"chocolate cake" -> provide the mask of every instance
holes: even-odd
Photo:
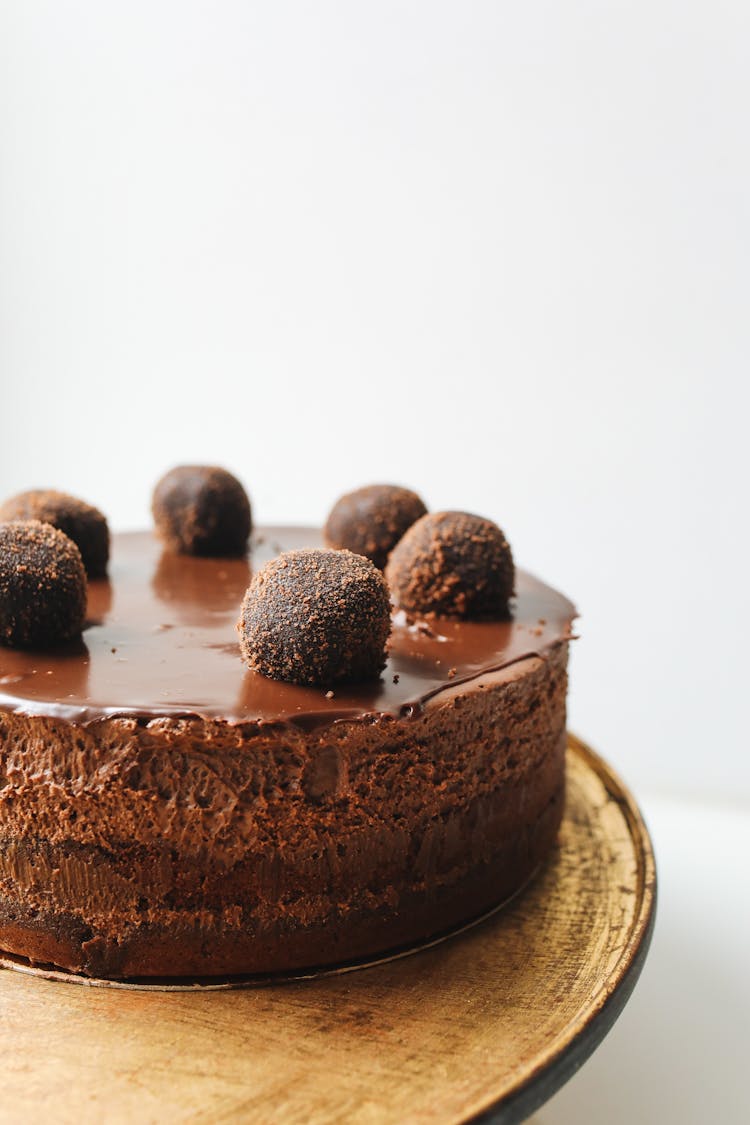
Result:
[[[284,549],[319,547],[320,535],[307,529],[271,529],[257,534],[249,561],[168,552],[149,532],[113,536],[108,578],[89,581],[87,622],[81,638],[43,652],[0,647],[0,948],[36,962],[105,978],[152,978],[286,972],[364,958],[428,939],[485,912],[523,886],[554,842],[563,809],[567,648],[574,608],[563,596],[518,570],[508,619],[472,621],[394,613],[385,671],[365,684],[301,685],[269,679],[241,662],[236,621],[253,572]]]

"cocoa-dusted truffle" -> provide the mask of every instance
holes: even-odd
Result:
[[[386,570],[386,577],[397,605],[408,612],[464,618],[501,618],[509,616],[508,602],[514,588],[514,567],[511,549],[499,527],[489,520],[463,512],[439,512],[422,517],[409,529],[391,554]]]
[[[385,646],[390,630],[390,601],[387,585],[381,573],[369,560],[346,550],[301,549],[280,554],[255,575],[245,595],[239,625],[242,655],[251,668],[270,678],[301,684],[329,684],[375,679],[385,666]]]
[[[85,618],[87,595],[86,574],[78,547],[69,537],[49,524],[38,521],[0,523],[0,643],[15,647],[45,648],[80,635]]]
[[[87,574],[91,578],[105,577],[107,571],[110,539],[107,520],[99,509],[73,496],[51,489],[25,491],[5,501],[0,508],[0,521],[35,520],[52,525],[69,537],[78,546]]]
[[[400,486],[377,483],[348,493],[340,497],[331,510],[324,528],[325,541],[333,548],[345,548],[369,558],[380,570],[385,566],[389,553],[411,525],[428,511],[416,492]]]
[[[184,554],[220,557],[240,557],[246,552],[248,539],[252,526],[250,501],[241,483],[226,470],[213,466],[179,466],[167,473],[157,484],[153,495],[152,510],[158,533],[170,549]]]

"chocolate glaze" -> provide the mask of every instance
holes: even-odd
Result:
[[[80,644],[50,652],[0,650],[0,708],[19,713],[45,715],[83,724],[118,714],[148,719],[185,714],[230,722],[291,723],[305,728],[369,714],[405,717],[419,713],[423,704],[442,690],[549,650],[569,639],[576,610],[570,601],[526,572],[518,571],[509,622],[462,622],[439,618],[426,623],[395,612],[388,664],[379,682],[335,688],[332,698],[324,687],[306,687],[269,680],[242,665],[236,628],[241,602],[252,572],[282,550],[320,545],[320,532],[307,528],[270,528],[256,532],[249,560],[163,555],[161,546],[151,533],[124,533],[114,537],[109,579],[89,582],[88,622]]]

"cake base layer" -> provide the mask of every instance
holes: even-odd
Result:
[[[374,914],[362,909],[308,928],[268,927],[265,932],[227,930],[209,935],[199,926],[161,926],[148,923],[124,933],[117,941],[98,936],[70,914],[25,915],[22,905],[5,901],[0,908],[0,945],[36,964],[52,965],[87,976],[111,979],[279,974],[343,964],[423,943],[472,921],[511,897],[533,874],[553,846],[563,812],[563,790],[558,791],[533,828],[497,855],[493,861],[439,892],[411,892],[401,896],[398,910],[382,910]]]

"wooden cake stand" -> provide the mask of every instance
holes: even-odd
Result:
[[[44,974],[5,958],[0,976],[0,1041],[3,1063],[0,1115],[2,1122],[199,1122],[240,1121],[308,1125],[312,1123],[519,1122],[551,1096],[576,1070],[609,1030],[628,998],[645,959],[654,919],[655,869],[650,840],[634,800],[601,759],[572,735],[568,747],[568,798],[558,849],[529,887],[503,908],[451,940],[373,966],[290,982],[202,988],[71,987],[64,973]]]

